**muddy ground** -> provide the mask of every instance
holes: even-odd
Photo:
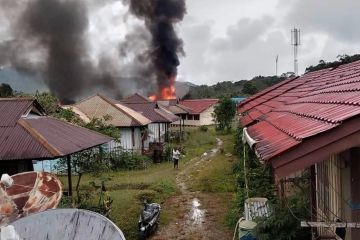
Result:
[[[217,146],[213,149],[202,155],[191,160],[176,173],[177,175],[176,180],[178,186],[182,193],[169,199],[163,204],[163,209],[167,210],[172,218],[168,225],[160,228],[157,232],[151,239],[156,240],[214,240],[221,239],[223,240],[232,239],[232,232],[220,222],[223,217],[226,213],[226,209],[223,206],[225,201],[229,201],[228,196],[224,195],[196,192],[190,191],[187,186],[192,177],[191,173],[195,171],[202,171],[202,167],[206,161],[212,161],[216,156],[223,143],[220,139],[217,139]]]

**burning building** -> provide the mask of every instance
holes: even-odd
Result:
[[[105,48],[95,56],[90,45],[89,32],[92,24],[91,13],[104,6],[83,0],[30,0],[20,4],[17,0],[10,4],[8,0],[0,2],[1,10],[5,11],[4,18],[8,21],[9,34],[5,42],[0,39],[0,66],[7,66],[20,72],[40,78],[50,91],[60,99],[62,103],[69,103],[102,90],[104,94],[118,99],[137,90],[145,94],[154,95],[153,98],[161,98],[168,99],[175,98],[175,82],[177,75],[177,68],[180,64],[179,55],[183,54],[183,42],[178,36],[175,29],[175,25],[184,19],[186,12],[185,0],[122,0],[122,5],[128,7],[130,16],[144,25],[135,27],[126,34],[124,41],[119,40],[112,48],[117,50],[118,54],[109,54]],[[115,1],[107,1],[106,4],[114,4]],[[131,55],[131,61],[124,60]],[[126,21],[124,16],[121,21]]]

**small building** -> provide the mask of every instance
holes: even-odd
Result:
[[[181,120],[174,122],[173,125],[188,126],[206,126],[215,124],[213,115],[215,106],[218,104],[219,100],[217,99],[204,99],[182,100],[182,101],[175,99],[171,100],[161,100],[157,101],[160,106],[170,111],[181,118]]]
[[[70,155],[110,142],[113,139],[85,128],[79,127],[61,120],[46,116],[45,112],[36,100],[28,98],[0,98],[0,175],[3,173],[14,174],[33,170],[33,160],[43,160],[56,159],[62,157],[68,157],[68,167],[70,170]]]
[[[116,100],[104,96],[99,94],[96,94],[70,106],[64,106],[65,108],[70,107],[83,121],[89,121],[94,118],[105,119],[107,123],[111,124],[119,129],[120,137],[120,142],[113,142],[110,144],[110,148],[120,147],[123,149],[138,152],[144,151],[147,134],[148,126],[152,121],[141,114]]]
[[[160,108],[158,103],[153,102],[142,96],[138,94],[135,94],[119,102],[120,103],[141,114],[147,118],[152,122],[148,124],[148,137],[145,143],[145,149],[149,148],[149,143],[155,143],[153,142],[161,143],[165,143],[166,139],[170,125],[171,124],[179,120],[179,117],[164,108]]]
[[[245,138],[263,163],[271,165],[274,171],[274,178],[278,183],[300,172],[308,171],[311,176],[307,179],[311,190],[311,204],[308,208],[312,219],[303,219],[302,227],[311,227],[317,239],[339,239],[339,236],[335,236],[336,228],[346,229],[346,240],[355,240],[360,239],[360,196],[359,192],[360,184],[360,83],[360,61],[335,67],[307,73],[299,77],[294,77],[283,81],[250,97],[239,105],[240,123],[244,128]],[[278,184],[280,193],[284,191],[282,184]]]
[[[232,97],[231,99],[236,105],[237,106],[247,98],[243,97]]]
[[[218,104],[219,100],[217,99],[195,99],[191,100],[183,100],[179,102],[180,105],[185,107],[191,111],[186,115],[186,119],[184,119],[184,124],[188,126],[203,126],[214,125],[215,121],[213,116],[215,107]]]

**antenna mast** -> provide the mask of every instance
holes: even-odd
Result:
[[[276,76],[278,76],[278,63],[279,55],[277,55],[276,58]]]
[[[298,76],[298,46],[301,45],[300,36],[300,29],[295,28],[291,30],[291,45],[294,46],[294,70],[295,76]]]

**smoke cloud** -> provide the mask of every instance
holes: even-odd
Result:
[[[95,8],[105,7],[94,0],[0,0],[0,22],[6,22],[10,30],[7,39],[0,41],[0,66],[8,66],[28,75],[41,76],[50,91],[64,103],[69,103],[99,91],[113,97],[118,98],[136,91],[146,94],[171,85],[170,79],[175,79],[179,63],[178,54],[183,53],[183,44],[181,39],[177,36],[174,25],[183,19],[185,12],[185,0],[123,0],[123,3],[129,7],[129,13],[139,19],[144,20],[143,26],[137,25],[128,29],[124,39],[118,43],[118,55],[114,55],[105,50],[93,59],[88,37],[90,26],[89,12]],[[105,4],[112,4],[115,0],[106,0]],[[129,16],[124,16],[123,21],[126,22]]]
[[[178,22],[182,21],[186,12],[186,7],[185,0],[125,0],[125,2],[129,4],[129,8],[131,13],[139,18],[144,20],[147,30],[151,33],[151,37],[149,53],[151,60],[151,67],[154,67],[154,72],[156,76],[158,90],[173,85],[177,74],[177,68],[180,64],[178,54],[184,54],[183,46],[183,42],[177,35],[174,26]]]

